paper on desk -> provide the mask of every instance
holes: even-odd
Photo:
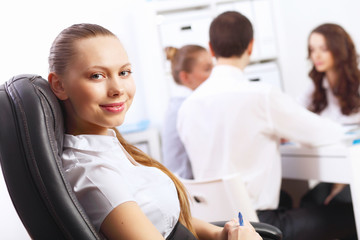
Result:
[[[343,141],[346,145],[359,144],[360,142],[360,126],[358,125],[343,125],[344,133],[345,133],[344,136]]]

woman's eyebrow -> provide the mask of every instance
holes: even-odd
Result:
[[[100,65],[93,65],[95,66],[91,66],[86,69],[89,70],[95,68],[104,69],[108,69],[108,67]],[[125,63],[127,64],[123,64],[120,68],[121,69],[131,66],[131,63]]]
[[[129,63],[127,63],[123,65],[122,64],[121,68],[124,68],[130,66],[132,65]]]

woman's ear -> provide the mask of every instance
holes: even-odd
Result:
[[[68,97],[64,89],[62,80],[60,78],[56,73],[51,72],[48,76],[48,81],[52,90],[57,97],[58,99],[62,100],[66,100]]]
[[[180,71],[179,74],[179,78],[182,84],[183,85],[187,87],[189,87],[189,84],[191,84],[191,81],[188,76],[188,73],[184,71]]]
[[[182,84],[183,85],[188,88],[192,90],[196,90],[194,89],[197,87],[196,80],[195,81],[193,77],[191,77],[191,73],[188,73],[184,71],[180,71],[179,76],[180,80]],[[196,83],[196,86],[195,85]]]

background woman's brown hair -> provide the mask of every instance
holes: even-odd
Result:
[[[354,44],[348,33],[339,25],[327,23],[319,26],[312,31],[310,35],[313,33],[318,33],[324,36],[328,50],[330,51],[333,57],[335,65],[336,77],[335,85],[331,89],[333,93],[338,99],[342,114],[349,115],[359,111],[360,107],[360,98],[359,94],[360,78],[360,72],[358,68],[358,58]],[[316,113],[321,113],[326,107],[328,103],[326,97],[326,92],[323,86],[323,80],[325,76],[325,72],[318,72],[314,65],[309,73],[309,75],[313,82],[315,87],[315,91],[312,95],[312,101],[308,109]],[[310,58],[310,48],[308,45],[308,58]]]
[[[112,32],[101,26],[94,24],[75,24],[63,30],[54,41],[51,47],[48,60],[49,64],[49,71],[64,76],[68,66],[71,62],[72,58],[76,55],[75,42],[79,40],[101,36],[111,36],[116,37]],[[179,221],[185,226],[196,236],[195,231],[191,223],[191,218],[189,202],[187,193],[182,183],[167,169],[157,161],[151,158],[140,150],[125,141],[125,140],[118,131],[114,128],[118,139],[127,152],[140,164],[151,167],[155,167],[159,169],[170,177],[174,183],[176,187],[180,204],[181,211],[180,214]]]

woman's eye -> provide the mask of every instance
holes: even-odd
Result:
[[[124,77],[128,77],[132,72],[131,70],[124,70],[126,71],[121,71],[120,74],[120,76]]]
[[[92,74],[91,77],[93,79],[101,79],[105,78],[102,74],[98,73],[94,74]]]

